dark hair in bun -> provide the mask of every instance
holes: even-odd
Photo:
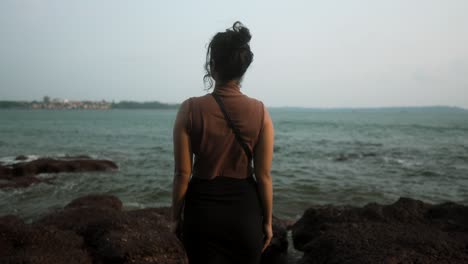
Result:
[[[232,80],[240,80],[253,60],[253,53],[251,52],[249,43],[251,39],[250,30],[238,21],[233,24],[232,28],[226,29],[226,32],[218,32],[212,39],[208,46],[207,50],[205,67],[206,73],[203,79],[204,79],[205,84],[208,83],[208,90],[213,86],[213,74],[216,74],[217,81],[224,82]]]

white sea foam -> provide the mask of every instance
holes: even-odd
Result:
[[[0,157],[0,162],[4,165],[8,165],[12,164],[16,162],[15,159],[15,157],[2,157],[1,159]]]
[[[384,156],[383,159],[385,163],[389,163],[398,164],[408,168],[420,165],[422,164],[421,162],[399,158]]]
[[[124,202],[123,204],[123,208],[128,209],[140,209],[148,207],[146,204],[137,202]]]
[[[32,155],[22,155],[26,158],[24,159],[16,160],[16,156],[12,156],[0,157],[0,163],[3,165],[12,165],[18,163],[26,162],[30,162],[36,160],[40,158],[51,158],[58,159],[72,157],[77,156],[63,153],[59,153],[57,154],[52,156],[48,155],[41,155],[43,156],[31,154]],[[93,154],[86,154],[86,156],[88,156],[93,159],[97,159],[98,157],[97,155]]]
[[[27,158],[19,160],[16,160],[16,156],[11,157],[13,156],[4,157],[0,158],[0,162],[1,162],[5,165],[10,165],[23,162],[28,162],[36,160],[40,158],[40,156],[36,155],[23,155]]]

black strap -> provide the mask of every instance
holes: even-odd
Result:
[[[227,120],[228,125],[233,131],[237,140],[244,150],[244,151],[248,158],[249,164],[249,166],[252,159],[252,153],[250,149],[246,143],[242,140],[240,131],[234,124],[232,120],[229,116],[225,108],[224,104],[222,100],[217,94],[213,93],[210,94],[214,97],[214,98],[218,104],[221,110],[224,115],[226,122]]]

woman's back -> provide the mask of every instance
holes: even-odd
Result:
[[[251,37],[249,30],[237,21],[233,27],[215,35],[208,46],[205,68],[207,73],[203,79],[211,84],[213,79],[216,83],[213,94],[187,99],[181,106],[177,115],[173,130],[174,148],[173,219],[177,230],[182,231],[181,237],[185,247],[190,264],[231,264],[235,263],[258,264],[263,251],[272,239],[272,182],[270,173],[273,151],[273,125],[270,117],[262,102],[242,94],[239,87],[243,76],[253,59],[249,44]],[[251,174],[255,170],[255,179]],[[254,162],[252,170],[250,162]]]
[[[195,156],[195,160],[193,170],[193,176],[199,178],[211,179],[218,176],[237,178],[246,178],[251,175],[250,166],[247,156],[244,150],[236,139],[232,130],[229,126],[219,106],[212,95],[208,94],[200,97],[194,97],[189,99],[190,117],[187,125],[190,136],[192,149]],[[237,85],[224,85],[216,88],[213,92],[221,97],[225,106],[226,110],[236,127],[240,130],[242,139],[247,145],[252,153],[258,141],[259,135],[262,128],[264,115],[264,107],[262,102],[242,94]]]

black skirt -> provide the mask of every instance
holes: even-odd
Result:
[[[183,228],[183,241],[189,260],[189,264],[197,264],[201,263],[208,264],[215,263],[219,264],[230,263],[256,264],[260,262],[261,252],[263,244],[263,219],[261,205],[255,180],[251,177],[247,179],[236,179],[228,177],[216,177],[211,180],[204,180],[196,178],[192,178],[189,184],[185,200]]]

